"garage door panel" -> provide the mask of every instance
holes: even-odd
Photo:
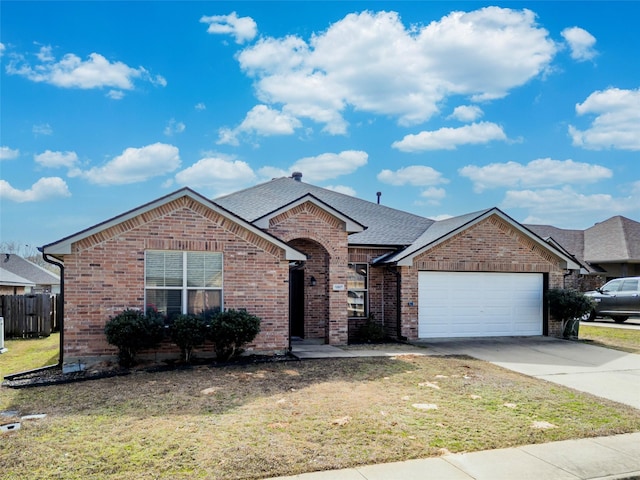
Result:
[[[541,335],[543,318],[542,305],[542,293],[543,283],[541,274],[479,273],[464,272],[419,272],[419,338],[527,335]]]

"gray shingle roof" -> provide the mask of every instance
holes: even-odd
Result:
[[[391,257],[383,259],[386,262],[393,262],[419,251],[428,245],[447,235],[486,213],[492,209],[488,209],[471,213],[443,220],[436,221],[408,248]]]
[[[578,230],[563,229],[548,225],[525,225],[525,227],[532,231],[537,235],[546,241],[550,238],[575,257],[584,267],[593,272],[598,272],[602,270],[591,265],[584,259],[584,230]]]
[[[311,194],[331,206],[338,211],[367,227],[365,231],[349,235],[350,245],[380,245],[399,246],[412,244],[434,221],[430,219],[322,188],[286,177],[282,177],[213,200],[219,205],[246,220],[252,222],[305,195]]]
[[[60,284],[60,277],[37,265],[23,258],[18,255],[6,253],[0,253],[0,267],[7,271],[19,276],[37,285],[56,285]]]
[[[622,216],[614,216],[589,228],[585,232],[585,257],[588,261],[599,262],[640,261],[640,223]]]
[[[0,285],[9,286],[35,286],[35,283],[28,280],[0,267]]]
[[[531,231],[544,238],[550,237],[561,245],[566,250],[570,252],[586,267],[595,273],[603,270],[596,264],[601,263],[636,262],[640,261],[640,223],[622,216],[614,216],[585,230],[573,230],[563,229],[547,225],[526,225]]]

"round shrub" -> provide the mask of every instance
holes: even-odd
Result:
[[[162,328],[158,319],[151,319],[138,310],[128,309],[113,317],[111,317],[105,326],[104,330],[108,343],[118,347],[118,357],[120,365],[124,367],[129,367],[135,364],[135,357],[138,351],[146,348],[150,348],[158,344],[162,338]]]
[[[232,309],[219,313],[213,316],[208,334],[214,345],[218,360],[222,361],[226,361],[242,352],[242,346],[254,340],[254,339],[260,331],[261,318],[250,314],[244,310],[235,310]]]
[[[553,317],[562,322],[563,338],[578,337],[579,320],[586,315],[590,314],[593,308],[592,301],[582,293],[572,289],[557,289],[550,289],[548,295],[550,312]]]
[[[179,315],[174,319],[170,329],[170,333],[172,341],[181,348],[181,358],[185,363],[190,363],[192,359],[192,354],[194,348],[203,344],[206,338],[206,332],[207,328],[204,320],[201,316],[185,315]]]

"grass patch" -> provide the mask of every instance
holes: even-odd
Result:
[[[590,343],[632,353],[640,354],[640,329],[629,329],[605,327],[594,326],[581,324],[579,331],[579,336],[580,340],[584,340]]]
[[[0,456],[4,478],[22,478],[25,471],[35,478],[140,478],[192,478],[251,479],[434,456],[444,451],[461,452],[629,432],[640,430],[640,411],[513,372],[470,358],[408,356],[395,358],[356,358],[220,367],[197,366],[190,369],[156,373],[138,372],[131,375],[64,385],[15,390],[0,388],[0,410],[18,410],[20,414],[47,413],[47,419],[23,423],[22,429],[3,435]],[[550,422],[555,428],[543,429],[532,428],[533,422]],[[424,405],[437,405],[437,409],[425,409]]]
[[[0,355],[0,378],[4,378],[5,375],[16,373],[45,366],[57,364],[59,357],[59,333],[53,333],[48,337],[44,337],[36,339],[5,339],[5,346],[8,351]]]

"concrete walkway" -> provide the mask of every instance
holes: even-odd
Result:
[[[441,480],[607,480],[640,479],[640,432],[616,436],[556,442],[512,448],[461,454],[446,455],[441,457],[360,467],[340,470],[317,472],[285,477],[276,477],[280,480],[424,480],[430,479]]]
[[[426,479],[449,480],[510,480],[514,479],[551,480],[605,480],[640,479],[640,432],[629,434],[558,442],[462,454],[452,454],[434,458],[360,467],[334,471],[315,472],[289,477],[278,477],[279,480],[421,480]],[[394,345],[385,350],[378,347],[367,349],[342,349],[334,346],[294,342],[292,354],[301,359],[320,358],[341,358],[371,356],[392,356],[404,354],[441,355],[468,355],[524,374],[556,383],[640,409],[640,355],[627,353],[601,347],[547,337],[488,338],[428,340],[415,345]]]

